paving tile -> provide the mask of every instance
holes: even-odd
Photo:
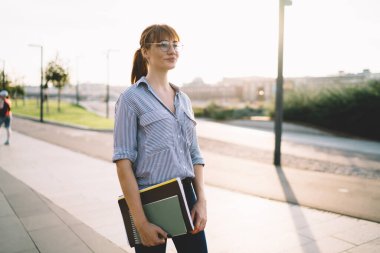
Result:
[[[348,253],[376,253],[380,252],[380,238],[379,238],[375,240],[374,240],[359,246],[351,249],[346,252]]]
[[[279,252],[283,253],[306,253],[304,252],[311,253],[339,253],[352,248],[355,245],[333,238],[329,237],[325,237],[325,238],[309,243],[299,246],[293,248],[285,249]]]
[[[18,217],[22,217],[31,216],[39,214],[46,213],[50,212],[50,210],[47,206],[36,194],[36,193],[29,189],[29,190],[14,194],[6,195],[6,197],[9,203]]]
[[[1,217],[0,218],[0,240],[4,240],[4,238],[9,237],[9,239],[12,235],[16,235],[20,233],[25,232],[25,230],[24,228],[16,216],[12,215],[11,216]]]
[[[86,245],[79,237],[75,235],[73,231],[69,229],[65,224],[60,226],[30,231],[30,235],[40,251],[43,252],[52,252],[56,253],[63,252],[92,252]]]
[[[96,253],[101,253],[105,252],[110,253],[123,253],[127,252],[118,247],[110,241],[101,236],[95,232],[95,231],[84,224],[78,224],[71,227],[71,229],[84,241],[85,241],[88,246]]]
[[[123,233],[117,233],[112,235],[112,237],[109,237],[107,238],[112,240],[112,242],[113,242],[124,250],[126,250],[128,252],[134,252],[134,251],[130,249],[130,247],[128,243],[127,237],[125,233],[125,232]]]
[[[291,206],[293,207],[289,207],[288,214],[279,221],[279,226],[283,227],[288,226],[293,228],[294,229],[301,229],[309,226],[309,225],[314,222],[306,215],[306,211],[304,208],[297,206],[299,207]]]
[[[0,217],[12,215],[15,215],[7,200],[6,200],[4,196],[0,191]]]
[[[92,251],[84,244],[72,244],[74,245],[67,246],[67,247],[55,250],[54,253],[74,253],[72,252],[79,253],[90,253],[94,252]],[[52,251],[46,251],[46,253],[50,252]],[[43,251],[41,251],[41,253],[45,252]]]
[[[5,196],[6,195],[13,194],[22,192],[29,189],[27,186],[15,178],[3,169],[0,166],[0,185],[2,190]]]
[[[115,209],[106,208],[108,209],[102,208],[97,209],[99,210],[94,210],[88,211],[83,214],[84,213],[80,213],[81,216],[84,215],[86,216],[86,223],[91,224],[92,227],[100,227],[104,226],[109,225],[111,220],[110,216]],[[118,212],[114,215],[118,215],[121,216],[119,209]],[[122,223],[124,221],[120,220],[123,218],[119,217],[122,218],[118,220]]]
[[[266,251],[271,252],[278,252],[284,249],[291,248],[298,246],[305,245],[314,241],[306,237],[292,233],[286,233],[288,234],[279,235],[275,234],[271,235],[268,236],[265,241],[265,245],[264,244],[263,247]],[[265,249],[266,244],[267,248]]]
[[[330,221],[338,218],[342,216],[342,215],[326,211],[313,209],[307,207],[303,207],[304,210],[306,210],[305,215],[308,219],[317,221],[317,222],[321,223]]]
[[[367,223],[349,230],[332,235],[336,238],[341,239],[354,244],[358,245],[371,241],[375,239],[380,238],[380,228],[379,224],[375,223]]]
[[[83,206],[86,202],[86,198],[77,190],[76,189],[75,193],[73,189],[72,192],[66,191],[55,192],[50,192],[51,201],[53,201],[55,203],[64,203],[65,205],[65,207],[70,207]]]
[[[279,228],[278,230],[292,231],[296,232],[299,230],[306,229],[311,226],[315,225],[320,222],[311,220],[306,217],[303,217],[298,216],[294,217],[291,217],[284,219],[281,221],[277,223],[277,225]]]
[[[4,217],[0,217],[0,245],[1,245],[0,249],[0,253],[9,253],[14,252],[27,251],[35,249],[35,245],[16,216],[6,216]]]
[[[12,206],[13,207],[16,214],[19,218],[24,217],[36,215],[45,213],[49,213],[51,210],[45,205],[32,205],[30,206],[26,206],[15,208]]]
[[[46,198],[42,197],[41,197],[43,200],[54,213],[61,219],[62,219],[65,224],[69,226],[77,224],[81,224],[82,222],[70,214],[65,210],[56,205]]]
[[[309,227],[299,230],[298,232],[303,235],[315,240],[336,234],[356,227],[361,225],[359,219],[352,218],[344,216],[340,216],[340,217],[334,219],[327,222],[317,223],[319,224],[309,226]]]
[[[42,204],[42,202],[41,200],[34,191],[29,188],[25,189],[24,189],[21,191],[16,193],[10,194],[5,194],[5,195],[9,202],[13,207],[20,207],[27,206],[33,204]]]
[[[41,252],[37,250],[39,249],[33,248],[35,249],[29,249],[25,251],[19,251],[16,253],[39,253]]]
[[[115,238],[119,238],[118,239],[122,238],[124,242],[127,242],[125,229],[123,223],[119,223],[121,224],[110,224],[105,226],[97,227],[92,227],[95,231],[106,238],[108,238],[112,239],[113,242],[115,242]],[[123,244],[117,243],[117,245],[121,245]]]
[[[33,215],[20,218],[20,220],[24,225],[27,230],[28,231],[35,230],[57,226],[65,224],[63,222],[55,213],[51,212],[47,212],[47,213]]]

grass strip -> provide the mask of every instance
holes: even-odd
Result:
[[[94,129],[105,129],[112,130],[114,125],[114,120],[103,117],[87,110],[83,107],[78,105],[66,102],[61,101],[60,110],[58,112],[58,106],[57,101],[49,101],[49,109],[48,111],[45,102],[44,109],[44,120],[76,126],[80,126],[85,128]],[[14,115],[24,116],[39,119],[40,115],[40,107],[38,101],[34,99],[29,99],[24,102],[19,100],[16,104],[14,100],[13,102],[12,111]]]

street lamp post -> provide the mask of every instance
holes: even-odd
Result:
[[[284,13],[285,5],[291,5],[293,1],[289,0],[279,0],[279,30],[278,53],[278,72],[276,82],[276,99],[275,122],[275,142],[274,161],[274,165],[279,166],[281,165],[281,139],[282,131],[283,109],[283,50],[284,28]]]
[[[77,82],[76,87],[76,104],[78,107],[80,98],[79,91],[79,60],[80,56],[77,56],[76,59],[76,80],[77,78],[76,84]]]
[[[2,74],[2,82],[3,90],[5,90],[6,86],[5,88],[6,84],[5,77],[5,60],[1,59],[3,63]]]
[[[30,47],[35,47],[40,48],[41,54],[41,75],[40,92],[40,122],[44,122],[43,119],[43,100],[44,102],[43,93],[43,46],[41,45],[29,44]]]
[[[112,52],[116,52],[119,50],[112,49],[108,49],[107,52],[106,56],[107,58],[107,76],[106,93],[106,118],[109,118],[109,99],[110,81],[110,70],[109,63],[110,53]]]

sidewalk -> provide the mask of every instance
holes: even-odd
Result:
[[[117,204],[117,196],[121,194],[114,164],[79,153],[14,132],[11,146],[0,146],[0,242],[0,252],[36,252],[121,252],[120,247],[127,252],[133,252],[127,245],[122,219]],[[380,224],[331,213],[252,196],[207,185],[206,190],[208,198],[208,225],[206,231],[210,252],[220,253],[271,252],[380,252]],[[168,242],[168,252],[175,252],[173,244]],[[66,243],[76,248],[65,248]],[[212,154],[206,154],[211,158],[218,159]],[[25,244],[25,248],[15,248]],[[108,246],[110,250],[100,249]],[[25,191],[29,194],[20,194]]]
[[[41,195],[37,193],[4,170],[0,168],[0,252],[93,252],[121,253],[126,252],[107,239],[101,236],[92,229]]]

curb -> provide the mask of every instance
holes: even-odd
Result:
[[[53,121],[45,120],[42,122],[41,123],[39,119],[33,117],[22,115],[17,115],[13,114],[13,117],[29,120],[37,122],[44,124],[48,124],[65,127],[71,128],[79,130],[92,131],[97,132],[101,132],[112,133],[113,131],[113,129],[96,129],[82,126],[78,125],[69,124],[57,122]]]

